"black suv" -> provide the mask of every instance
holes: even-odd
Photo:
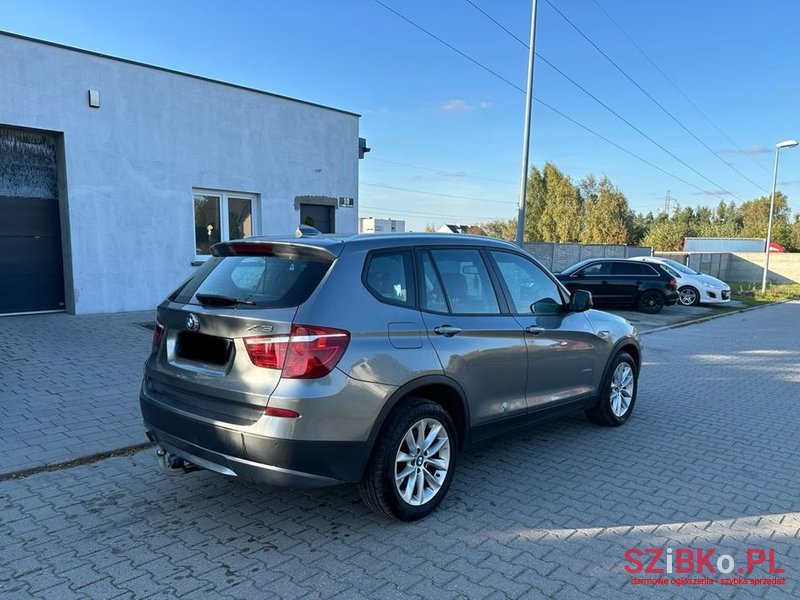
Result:
[[[591,292],[593,300],[599,304],[622,304],[636,306],[640,311],[652,314],[660,312],[665,305],[673,305],[678,301],[677,280],[658,264],[630,261],[622,259],[587,259],[571,266],[555,275],[571,292],[579,289]]]

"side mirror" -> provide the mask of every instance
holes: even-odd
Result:
[[[591,293],[584,290],[576,290],[571,294],[569,307],[571,312],[583,312],[593,308],[593,303]]]

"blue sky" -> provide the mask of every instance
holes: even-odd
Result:
[[[515,216],[521,153],[524,94],[447,48],[371,0],[105,2],[0,0],[1,29],[246,85],[362,113],[361,132],[373,150],[361,164],[361,215],[405,219],[410,230],[445,222],[470,223]],[[796,41],[800,4],[794,0],[676,0],[670,1],[598,0],[604,9],[673,81],[736,145],[732,144],[676,91],[590,0],[549,0],[630,76],[718,156],[708,150],[654,104],[568,25],[546,0],[539,0],[536,48],[540,54],[691,167],[694,171],[639,135],[537,58],[534,95],[623,147],[697,187],[678,181],[608,144],[539,104],[534,104],[531,161],[539,166],[549,159],[577,180],[589,172],[608,175],[626,194],[633,209],[645,212],[663,207],[666,190],[682,205],[716,205],[721,197],[738,202],[769,193],[774,143],[800,135],[800,66]],[[520,87],[525,85],[527,50],[464,0],[380,0]],[[472,0],[521,39],[527,40],[531,2],[525,0]],[[800,148],[783,152],[779,179],[795,213],[800,212]],[[744,177],[723,163],[730,162]]]

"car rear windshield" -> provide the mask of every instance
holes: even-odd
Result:
[[[210,258],[198,271],[195,276],[187,281],[170,296],[170,300],[181,303],[252,308],[284,308],[297,306],[305,302],[318,285],[331,265],[331,261],[290,258],[271,256],[228,256]]]

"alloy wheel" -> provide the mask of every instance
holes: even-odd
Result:
[[[679,291],[681,304],[686,306],[690,306],[695,304],[697,300],[697,292],[692,288],[687,287],[683,288]]]
[[[426,418],[418,421],[411,426],[404,436],[397,451],[395,461],[395,486],[401,498],[407,503],[413,506],[420,506],[427,503],[436,496],[445,480],[450,466],[450,439],[445,426],[436,419]]]
[[[627,412],[633,398],[634,386],[634,377],[633,370],[629,364],[623,362],[618,364],[613,373],[611,381],[610,398],[611,409],[614,415],[621,418]]]

